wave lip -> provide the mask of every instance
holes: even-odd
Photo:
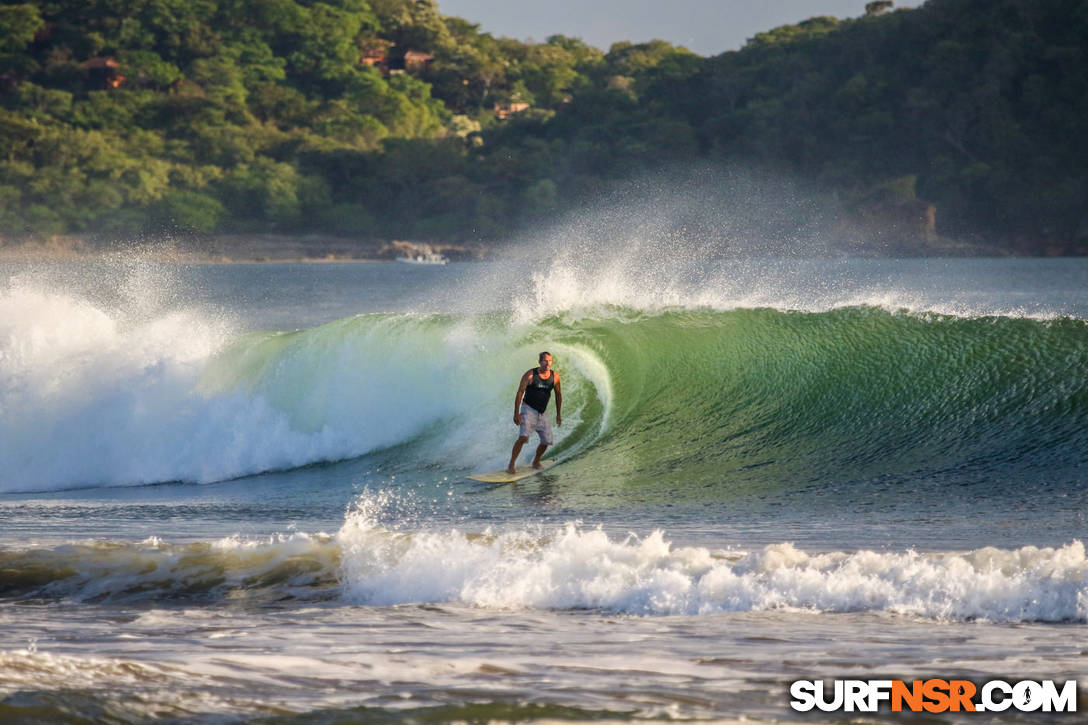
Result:
[[[1000,622],[1088,620],[1088,564],[1083,543],[1078,540],[1059,548],[982,549],[961,553],[876,552],[872,551],[807,553],[786,542],[752,552],[716,552],[700,547],[673,547],[660,531],[643,538],[612,539],[603,531],[570,523],[549,534],[522,530],[498,534],[470,535],[455,530],[406,534],[373,527],[363,512],[351,515],[336,537],[342,549],[341,576],[345,599],[372,605],[456,601],[487,608],[596,609],[640,615],[707,615],[726,612],[781,610],[816,612],[887,612],[946,621],[981,620]]]

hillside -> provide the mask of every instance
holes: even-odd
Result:
[[[871,3],[869,16],[853,20],[818,18],[759,34],[741,50],[706,59],[663,42],[615,44],[607,53],[561,35],[538,44],[493,37],[474,24],[442,15],[433,0],[55,0],[0,4],[0,236],[10,242],[71,233],[108,242],[144,234],[325,234],[362,239],[497,241],[607,199],[641,179],[679,190],[725,175],[787,180],[806,201],[776,212],[766,197],[761,215],[798,217],[789,223],[864,252],[922,253],[951,248],[949,241],[980,242],[997,253],[1084,253],[1088,248],[1088,2],[1068,0],[932,0],[917,10],[888,11],[888,3]],[[711,195],[708,204],[726,208],[731,201]]]

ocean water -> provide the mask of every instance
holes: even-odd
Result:
[[[534,250],[499,262],[426,267],[393,264],[175,265],[132,254],[81,264],[10,264],[0,268],[0,723],[464,722],[701,721],[726,722],[1074,722],[1084,715],[950,714],[914,720],[883,714],[812,715],[790,710],[789,682],[800,679],[1071,679],[1088,680],[1088,260],[661,259],[636,249],[595,255],[572,245],[542,259]],[[517,380],[545,349],[563,379],[564,419],[554,452],[561,465],[512,486],[486,486],[464,476],[504,465],[516,433],[510,415]]]

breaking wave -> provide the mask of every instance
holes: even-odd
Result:
[[[392,494],[361,496],[336,535],[293,534],[255,542],[235,538],[188,544],[98,542],[0,553],[0,598],[11,600],[70,600],[94,602],[262,603],[303,600],[375,606],[453,602],[491,609],[588,609],[639,615],[704,615],[737,611],[886,612],[937,620],[1042,621],[1088,621],[1088,557],[1080,540],[1055,548],[1024,547],[1010,550],[989,547],[963,552],[804,551],[785,541],[751,551],[672,545],[661,530],[644,537],[618,537],[576,523],[473,533],[450,529],[408,531],[385,528],[374,521]]]

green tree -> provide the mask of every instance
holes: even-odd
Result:
[[[216,199],[204,194],[192,191],[175,190],[169,192],[155,204],[150,216],[154,223],[163,228],[181,231],[194,231],[207,234],[217,231],[220,227],[226,211],[222,203]]]
[[[0,6],[0,58],[6,58],[12,55],[22,53],[33,40],[38,31],[45,25],[37,6],[31,4]]]

